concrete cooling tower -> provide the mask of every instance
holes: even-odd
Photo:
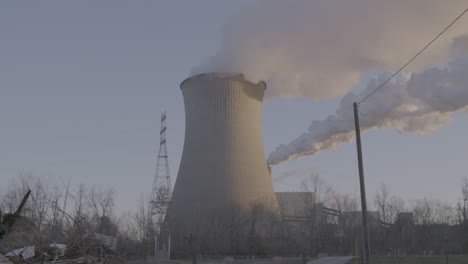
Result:
[[[253,83],[248,81],[240,74],[209,73],[195,76],[187,79],[180,84],[184,99],[186,120],[184,147],[179,170],[174,189],[170,207],[170,212],[173,224],[177,230],[184,230],[205,217],[220,214],[230,208],[237,208],[239,212],[247,211],[254,205],[260,204],[269,210],[278,212],[278,207],[272,185],[272,181],[265,158],[261,129],[262,102],[266,86],[265,82]]]

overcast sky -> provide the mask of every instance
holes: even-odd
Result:
[[[6,183],[21,171],[42,177],[69,179],[74,183],[113,187],[117,192],[117,210],[132,209],[141,193],[150,193],[159,143],[159,116],[165,109],[168,113],[168,147],[172,182],[175,182],[183,146],[184,126],[184,108],[179,83],[189,76],[192,67],[219,49],[223,26],[227,20],[254,1],[208,1],[19,1],[0,1],[0,191],[4,191]],[[369,198],[379,184],[386,183],[391,192],[409,200],[425,197],[432,197],[455,203],[460,195],[459,185],[463,176],[468,176],[468,116],[464,113],[455,115],[454,121],[427,137],[398,133],[389,129],[375,130],[363,135],[364,161]],[[266,154],[305,131],[312,120],[321,119],[334,112],[341,98],[336,98],[315,102],[302,97],[291,99],[272,98],[264,103],[263,134]],[[300,182],[307,177],[304,172],[311,168],[319,172],[325,180],[339,191],[358,195],[358,182],[355,144],[342,144],[336,149],[275,166],[272,177],[291,170],[303,171],[302,175],[288,178],[275,184],[275,190],[300,190]]]

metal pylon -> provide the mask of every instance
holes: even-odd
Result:
[[[154,220],[157,236],[164,222],[171,196],[171,181],[168,160],[167,147],[166,136],[166,132],[167,128],[166,123],[167,115],[165,111],[161,115],[160,144],[153,184],[150,203],[150,213]]]

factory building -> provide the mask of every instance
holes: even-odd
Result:
[[[311,192],[276,192],[275,194],[280,208],[281,214],[283,217],[305,217],[310,216],[312,210],[315,209],[316,204],[315,203],[315,193]]]

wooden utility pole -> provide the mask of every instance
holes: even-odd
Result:
[[[363,241],[364,245],[363,249],[364,253],[362,257],[364,258],[364,264],[371,264],[370,257],[369,234],[368,230],[367,211],[366,193],[365,188],[364,174],[362,153],[360,131],[359,114],[358,105],[355,101],[353,105],[354,111],[355,128],[356,136],[356,141],[358,160],[359,178],[360,182],[360,186],[362,217]]]

